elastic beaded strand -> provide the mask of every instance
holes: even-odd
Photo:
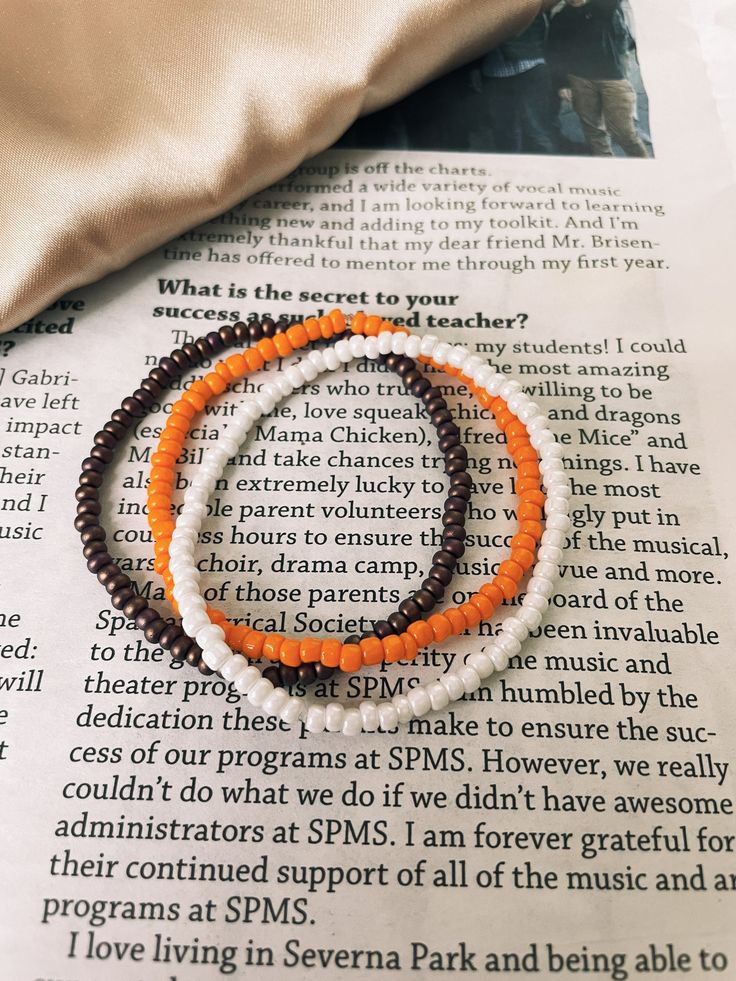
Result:
[[[238,662],[235,673],[228,672],[235,687],[266,713],[291,722],[302,721],[310,732],[325,731],[329,712],[331,730],[345,733],[394,729],[397,719],[400,724],[462,697],[464,692],[473,690],[495,670],[503,670],[511,656],[517,653],[529,631],[526,620],[536,621],[536,614],[543,612],[553,591],[553,583],[558,570],[555,562],[542,561],[536,564],[518,614],[503,621],[499,635],[487,651],[470,655],[460,669],[451,671],[429,686],[416,686],[405,696],[398,696],[390,703],[363,702],[358,712],[334,702],[327,706],[316,705],[308,699],[293,696],[283,703],[283,694],[265,679],[257,680],[261,672],[254,666]],[[542,482],[550,494],[545,505],[547,528],[565,534],[569,529],[567,483],[556,442],[542,437],[547,430],[545,422],[536,427],[531,442],[536,442],[539,453]],[[188,582],[178,598],[186,607],[187,625],[201,632],[206,646],[205,655],[217,670],[228,671],[231,659],[238,658],[220,637],[212,640],[204,600],[189,589]],[[516,396],[516,408],[530,419],[541,414],[527,396],[501,375],[489,380],[482,372],[483,366],[469,362],[466,378],[491,396]],[[437,365],[444,365],[450,352],[457,363],[451,366],[459,369],[471,356],[464,347],[447,345],[427,352]],[[187,562],[183,554],[172,570],[174,577],[187,571]],[[211,479],[211,474],[204,473],[202,485]],[[360,348],[355,344],[352,353],[357,356]],[[437,685],[447,693],[447,700]]]

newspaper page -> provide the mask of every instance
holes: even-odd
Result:
[[[218,978],[540,977],[736,977],[733,664],[732,379],[732,174],[696,30],[683,0],[625,4],[594,0],[560,5],[518,38],[350,131],[340,144],[251,199],[102,282],[69,295],[0,341],[0,784],[3,804],[1,977],[14,981],[193,981]],[[265,719],[218,675],[204,676],[144,640],[86,569],[73,523],[77,474],[96,431],[160,356],[221,324],[267,316],[299,320],[337,307],[374,312],[468,347],[514,378],[545,408],[562,447],[573,491],[572,523],[556,594],[546,617],[505,671],[454,706],[398,730],[349,738]],[[196,552],[208,598],[234,618],[299,636],[348,635],[370,627],[423,579],[436,544],[446,481],[430,424],[395,375],[360,361],[295,393],[252,433],[218,485]],[[491,417],[445,377],[474,480],[466,550],[446,600],[459,603],[492,576],[514,530],[514,477]],[[107,478],[103,515],[115,556],[152,601],[161,595],[144,508],[148,463],[176,389],[136,426]],[[323,699],[389,698],[442,674],[488,644],[519,598],[492,621],[405,664],[380,666],[322,683]],[[176,499],[240,402],[283,365],[250,377],[203,412],[180,461]]]

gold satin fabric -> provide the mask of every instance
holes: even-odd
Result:
[[[0,38],[0,330],[12,329],[73,288],[95,280],[245,199],[334,142],[358,116],[393,102],[420,85],[523,29],[539,10],[542,0],[304,0],[286,3],[257,0],[5,0]]]

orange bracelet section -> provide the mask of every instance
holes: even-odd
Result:
[[[345,672],[357,671],[364,665],[415,659],[419,650],[462,633],[489,618],[505,599],[513,598],[524,575],[534,563],[535,551],[543,531],[542,519],[545,496],[542,490],[538,456],[530,442],[527,429],[500,398],[494,398],[455,368],[419,356],[420,361],[459,379],[491,413],[507,439],[507,448],[517,468],[516,490],[519,497],[517,533],[512,537],[509,557],[500,564],[497,575],[458,607],[451,607],[409,625],[406,632],[381,639],[369,637],[356,644],[344,644],[336,638],[289,638],[252,629],[244,624],[232,624],[219,609],[206,608],[211,621],[220,625],[230,646],[250,658],[264,657],[293,667],[317,661]],[[176,610],[168,549],[175,526],[172,503],[176,462],[193,419],[211,398],[222,393],[228,384],[262,367],[265,363],[287,355],[313,341],[345,332],[346,322],[343,313],[337,309],[324,318],[309,319],[218,363],[204,379],[193,383],[174,406],[152,458],[148,492],[148,522],[154,538],[155,568],[163,577],[167,597]],[[409,333],[407,329],[375,316],[356,313],[349,327],[353,333],[375,336],[385,331]]]

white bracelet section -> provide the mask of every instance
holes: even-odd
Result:
[[[570,489],[561,459],[562,450],[551,431],[540,407],[523,392],[519,383],[494,370],[462,345],[451,345],[434,336],[385,332],[376,337],[354,335],[322,350],[314,350],[300,362],[291,364],[275,381],[267,383],[238,408],[216,446],[208,449],[188,490],[170,545],[170,569],[174,582],[174,593],[185,632],[200,645],[205,663],[219,673],[263,713],[293,724],[302,720],[309,732],[340,732],[347,735],[376,731],[389,731],[433,710],[438,710],[478,689],[484,680],[506,667],[509,657],[518,653],[527,634],[538,627],[552,594],[570,521],[568,516]],[[546,492],[545,530],[524,598],[515,614],[507,617],[490,646],[468,656],[463,664],[429,684],[417,686],[387,702],[362,701],[357,708],[333,701],[324,705],[310,697],[291,695],[262,676],[261,669],[227,645],[222,627],[210,622],[200,588],[200,574],[194,562],[194,551],[210,497],[227,464],[257,420],[271,412],[277,403],[296,389],[314,380],[319,374],[364,356],[371,359],[392,353],[430,357],[438,364],[453,364],[493,397],[501,396],[527,428],[531,443],[539,455],[543,486]]]

